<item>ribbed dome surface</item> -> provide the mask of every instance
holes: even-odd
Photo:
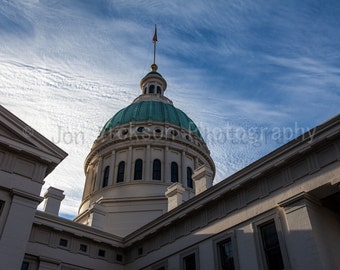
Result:
[[[182,111],[174,107],[173,105],[158,101],[140,101],[142,102],[133,103],[125,108],[121,110],[112,117],[105,125],[102,130],[100,134],[101,135],[113,128],[120,125],[127,124],[131,122],[135,123],[148,121],[166,123],[173,124],[192,132],[198,136],[202,139],[202,137],[197,127],[193,121]]]

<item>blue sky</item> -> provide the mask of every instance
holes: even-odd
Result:
[[[217,168],[216,183],[299,135],[339,113],[340,95],[340,1],[297,1],[254,1],[250,0],[226,1],[104,1],[76,0],[62,1],[52,0],[30,1],[26,0],[10,1],[0,2],[0,88],[1,104],[67,152],[69,156],[62,163],[47,179],[43,192],[51,185],[65,190],[66,198],[62,205],[62,215],[71,217],[75,215],[80,201],[84,182],[83,162],[100,130],[107,120],[120,109],[130,104],[135,97],[140,94],[139,81],[148,71],[153,59],[153,48],[152,39],[155,23],[158,29],[157,60],[159,71],[168,82],[167,96],[174,101],[175,106],[186,112],[198,125],[209,147]]]

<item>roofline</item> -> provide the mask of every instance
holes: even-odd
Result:
[[[196,210],[203,207],[213,200],[217,199],[230,191],[238,188],[245,183],[269,172],[273,167],[277,168],[298,155],[302,154],[324,141],[340,135],[340,113],[334,117],[310,130],[291,141],[268,154],[225,179],[203,192],[195,196],[177,207],[154,220],[123,238],[126,246],[144,238],[144,237],[153,233],[176,220],[188,215],[192,211]],[[313,130],[313,138],[309,137]]]
[[[21,133],[17,135],[23,138],[23,141],[17,141],[20,146],[19,148],[12,145],[9,141],[14,139],[7,139],[5,136],[2,141],[3,144],[8,145],[14,150],[26,153],[33,156],[46,163],[49,163],[48,168],[47,174],[49,174],[68,154],[49,140],[42,135],[37,131],[27,124],[20,119],[0,104],[0,110],[1,122],[8,127],[12,128],[8,125],[12,125],[13,131],[18,132],[19,129]],[[23,142],[30,142],[30,144]],[[44,147],[46,149],[41,149]],[[47,153],[46,148],[48,151]]]
[[[275,150],[222,181],[170,211],[159,217],[128,235],[124,237],[120,237],[110,233],[57,216],[56,216],[37,210],[35,215],[34,224],[39,225],[47,226],[56,230],[67,232],[79,237],[84,237],[112,245],[113,246],[124,249],[167,226],[171,223],[188,215],[196,210],[204,207],[209,203],[221,197],[226,193],[236,189],[247,182],[267,173],[273,168],[278,168],[287,162],[319,145],[327,140],[330,140],[340,136],[340,114],[313,129],[313,137],[308,137],[311,133],[308,131],[295,139]]]
[[[45,226],[50,227],[58,231],[62,231],[70,233],[75,235],[79,237],[83,237],[93,239],[98,242],[98,238],[102,242],[119,248],[123,248],[123,242],[121,237],[115,235],[92,227],[79,223],[73,221],[59,216],[52,215],[42,211],[36,210],[35,216],[33,224],[37,225],[41,225]]]

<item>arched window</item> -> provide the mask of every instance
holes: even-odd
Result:
[[[153,180],[161,180],[161,161],[159,159],[155,159],[153,162]]]
[[[178,182],[178,164],[176,162],[172,162],[171,165],[171,182]]]
[[[149,88],[149,93],[154,93],[155,91],[155,86],[154,85],[150,85]]]
[[[160,86],[157,86],[156,90],[157,88],[157,94],[161,94],[161,90]]]
[[[134,180],[142,180],[143,163],[143,162],[141,159],[137,159],[135,162],[134,176]]]
[[[193,188],[192,172],[192,169],[189,167],[187,167],[187,187],[192,188]]]
[[[103,180],[102,185],[103,188],[107,186],[108,184],[109,177],[110,167],[108,166],[106,166],[104,170]]]
[[[123,161],[121,161],[118,166],[117,179],[117,183],[122,182],[124,182],[124,176],[125,166],[125,162]]]

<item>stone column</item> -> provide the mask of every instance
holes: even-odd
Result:
[[[169,160],[168,154],[169,156],[169,149],[167,145],[164,149],[164,161],[163,178],[165,183],[169,183],[171,182],[170,177],[170,166],[169,162],[168,158]]]
[[[194,163],[194,170],[196,170],[198,168],[199,164],[199,160],[196,156],[195,158]]]
[[[13,189],[11,192],[12,199],[10,203],[10,207],[6,216],[0,217],[6,219],[1,235],[0,242],[0,251],[1,269],[21,269],[22,262],[24,258],[26,247],[31,231],[33,221],[37,206],[42,200],[42,198],[33,194],[18,190]]]
[[[185,155],[185,151],[182,151],[181,158],[181,173],[179,181],[184,185],[186,185],[186,164]]]
[[[278,203],[283,209],[283,214],[287,229],[286,235],[284,236],[291,269],[325,269],[319,254],[320,253],[318,240],[315,236],[314,227],[313,229],[310,214],[308,208],[313,207],[313,203],[318,203],[311,197],[303,192],[284,201]],[[285,249],[281,252],[284,253]]]
[[[93,177],[93,165],[91,164],[87,166],[86,175],[85,186],[84,188],[83,195],[82,199],[84,199],[92,192],[91,188],[93,184],[92,184],[94,180]]]
[[[94,191],[96,191],[100,189],[100,187],[102,180],[102,174],[103,158],[101,157],[100,156],[97,167],[97,171],[95,183]]]
[[[115,150],[113,150],[111,154],[110,161],[110,165],[109,178],[108,185],[113,185],[114,181],[115,169]]]
[[[150,179],[151,181],[150,169],[151,171],[151,149],[150,145],[147,145],[146,149],[145,158],[145,165],[144,163],[145,169],[145,180],[149,181]]]
[[[126,169],[125,167],[126,173],[126,178],[125,176],[126,182],[131,182],[131,176],[132,166],[133,168],[132,163],[132,147],[130,146],[128,150],[128,152],[126,164]]]

